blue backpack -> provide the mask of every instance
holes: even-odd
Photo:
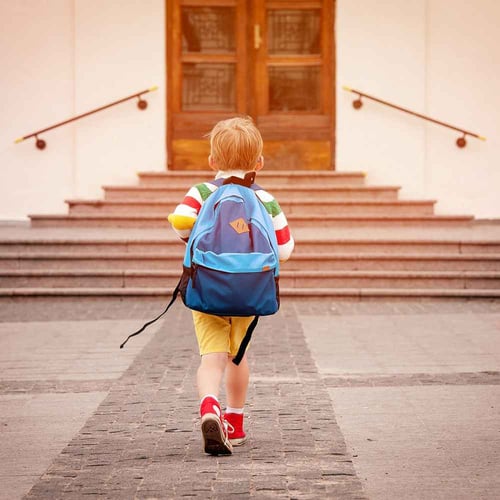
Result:
[[[255,192],[259,187],[254,184],[255,172],[250,172],[242,179],[235,177],[214,181],[218,187],[203,204],[188,240],[183,263],[183,274],[166,309],[155,319],[147,323],[137,332],[129,336],[122,346],[133,336],[138,334],[168,311],[179,293],[188,308],[210,314],[222,316],[255,316],[247,331],[233,362],[239,365],[260,316],[275,314],[279,308],[279,261],[277,240],[271,218]]]

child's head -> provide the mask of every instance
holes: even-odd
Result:
[[[254,170],[259,170],[263,165],[262,151],[263,147],[263,141],[260,133],[250,117],[237,117],[221,121],[216,124],[208,136],[210,138],[211,152],[209,159],[209,165],[216,170],[230,171],[239,170],[249,171]]]

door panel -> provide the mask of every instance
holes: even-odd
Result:
[[[333,148],[333,66],[332,57],[334,0],[313,1],[289,0],[168,0],[167,4],[168,144],[170,168],[205,169],[209,146],[203,137],[218,120],[238,115],[251,115],[261,131],[265,142],[266,168],[301,168],[324,169],[332,168]]]
[[[181,5],[182,59],[182,96],[181,107],[182,111],[199,111],[222,110],[236,112],[236,63],[235,59],[236,47],[236,32],[235,27],[236,19],[235,6],[199,6]]]
[[[273,150],[271,154],[265,153],[267,167],[279,169],[291,165],[295,168],[326,169],[333,168],[333,67],[330,41],[333,37],[333,2],[303,1],[276,1],[256,0],[253,15],[254,23],[259,27],[256,31],[265,35],[255,45],[256,90],[260,97],[256,110],[256,122],[264,137],[266,146]]]

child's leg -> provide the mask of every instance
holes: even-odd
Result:
[[[219,390],[223,375],[226,368],[228,357],[227,352],[222,353],[212,353],[206,354],[201,357],[201,362],[197,374],[197,382],[200,399],[207,395],[213,395],[219,398]]]
[[[226,377],[225,383],[226,387],[227,402],[227,406],[234,409],[243,409],[246,402],[247,391],[249,382],[249,367],[246,354],[244,355],[239,365],[235,365],[232,361],[237,352],[251,322],[253,321],[254,317],[233,317],[229,319],[231,324],[230,345],[230,355],[227,360]]]
[[[231,357],[227,359],[226,376],[226,386],[227,406],[233,408],[242,409],[245,405],[249,380],[249,368],[246,355],[244,356],[241,362],[238,366],[233,363]]]
[[[218,398],[220,386],[227,364],[229,345],[230,323],[228,318],[214,316],[195,311],[193,311],[193,318],[201,359],[197,374],[197,383],[200,400],[200,406],[201,428],[205,452],[214,455],[222,454],[226,455],[232,453],[232,445],[228,438],[227,428],[223,421],[222,412]]]
[[[197,377],[199,394],[201,398],[208,394],[218,396],[223,374],[227,364],[231,326],[228,318],[215,316],[196,311],[192,311],[195,330],[198,342],[201,359]]]
[[[229,440],[233,446],[238,446],[244,444],[247,438],[244,429],[244,409],[249,381],[249,368],[246,356],[245,356],[238,367],[232,362],[232,358],[229,359],[226,370],[226,384],[227,406],[225,412],[225,419],[227,424]]]
[[[227,363],[225,384],[226,388],[227,405],[224,417],[227,425],[229,440],[233,446],[238,446],[244,444],[247,438],[244,428],[244,410],[249,382],[249,367],[246,354],[242,359],[241,363],[237,366],[232,361],[237,352],[251,322],[254,317],[233,317],[231,320],[231,343],[230,356]]]
[[[203,354],[197,376],[199,394],[201,399],[200,404],[201,428],[203,439],[203,444],[205,452],[213,455],[227,455],[232,453],[232,445],[228,435],[227,427],[224,422],[220,405],[218,398],[219,389],[227,362],[227,353],[216,353]]]

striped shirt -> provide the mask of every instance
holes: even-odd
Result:
[[[174,230],[184,241],[188,240],[192,228],[200,210],[206,200],[219,186],[211,182],[203,182],[190,188],[183,200],[176,208],[174,212],[169,218]],[[278,246],[279,257],[280,261],[286,261],[290,256],[294,247],[294,241],[289,229],[287,220],[276,199],[266,191],[262,189],[257,189],[255,193],[266,209],[271,218],[276,235]],[[244,177],[245,172],[219,172],[215,179],[233,176]],[[186,223],[186,220],[191,222]]]

